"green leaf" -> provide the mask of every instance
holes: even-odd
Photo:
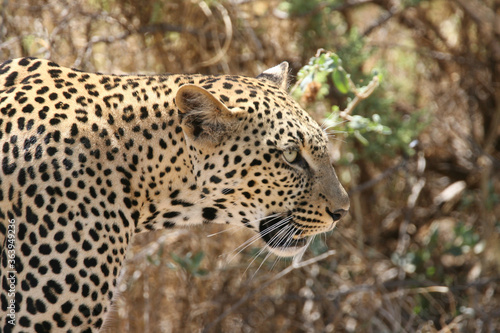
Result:
[[[362,136],[360,132],[356,130],[355,132],[354,130],[354,135],[364,146],[368,146],[369,142],[364,136]]]
[[[351,117],[351,121],[348,124],[349,127],[356,130],[364,129],[368,126],[369,122],[370,121],[366,118],[358,115],[354,115]]]
[[[204,253],[203,251],[199,251],[193,256],[192,261],[192,265],[194,268],[198,268],[201,263],[201,262],[204,257]]]
[[[300,88],[303,92],[306,89],[307,85],[313,81],[314,79],[314,72],[310,72],[302,81],[300,84]]]
[[[345,71],[337,68],[333,71],[332,79],[336,87],[340,93],[345,94],[349,92],[349,85],[348,76]]]

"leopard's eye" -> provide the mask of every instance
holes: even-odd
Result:
[[[283,152],[283,156],[285,160],[289,163],[293,163],[296,162],[299,156],[299,152],[296,150],[288,149],[284,151]]]

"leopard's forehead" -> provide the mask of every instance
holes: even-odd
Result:
[[[192,82],[199,85],[215,96],[224,104],[230,108],[240,108],[246,110],[249,121],[255,127],[263,130],[259,134],[278,145],[294,144],[299,145],[308,150],[314,155],[326,155],[328,139],[326,133],[312,117],[285,91],[265,81],[250,77],[225,75],[209,77],[198,76],[192,78]]]

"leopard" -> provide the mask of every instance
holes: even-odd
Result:
[[[0,332],[99,332],[113,303],[120,271],[125,262],[127,250],[135,235],[149,231],[216,223],[251,229],[270,252],[281,257],[294,256],[303,252],[313,236],[332,230],[349,209],[349,196],[339,180],[332,161],[328,134],[288,93],[289,65],[286,61],[264,71],[256,77],[229,75],[173,74],[142,75],[90,73],[61,66],[49,60],[27,57],[7,61],[0,65],[0,213],[1,291]]]

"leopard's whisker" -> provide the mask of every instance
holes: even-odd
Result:
[[[231,262],[236,256],[249,246],[264,236],[280,227],[287,222],[293,217],[289,216],[278,222],[272,226],[268,228],[262,233],[259,232],[255,235],[250,238],[242,244],[228,254],[229,255],[234,254],[228,259],[227,263]]]
[[[252,275],[251,279],[253,280],[253,279],[256,275],[265,262],[272,254],[272,252],[268,251],[267,255],[265,257],[257,268],[255,272]],[[246,270],[244,271],[246,272],[250,266],[253,262],[254,262],[255,258],[248,266]],[[266,250],[265,246],[261,251],[261,253]],[[255,256],[256,259],[259,256]],[[260,253],[259,254],[260,256]]]
[[[244,271],[246,272],[253,263],[263,252],[267,250],[269,252],[268,253],[257,269],[252,276],[252,280],[264,263],[269,257],[272,253],[272,252],[268,250],[272,247],[268,244],[266,244],[254,257],[253,259],[247,267],[248,268]],[[270,241],[271,244],[274,240],[275,242],[279,242],[282,240],[281,239],[292,236],[287,234],[293,233],[293,227],[289,225],[284,228],[278,232],[278,234],[272,237]]]
[[[348,142],[343,139],[341,139],[332,135],[333,136],[329,136],[330,139],[340,142],[344,143]]]
[[[287,232],[284,236],[284,237],[288,238],[287,242],[285,243],[285,247],[292,242],[292,238],[295,231],[293,227],[291,226],[289,226],[289,230]],[[280,260],[283,258],[278,256],[271,268],[271,271],[279,261]],[[283,238],[282,236],[281,238],[276,240],[278,242],[280,242]]]
[[[325,131],[333,127],[338,126],[347,122],[349,120],[344,120],[332,123],[327,126],[326,127],[327,123],[331,122],[331,118],[333,118],[333,112],[329,117],[325,118],[321,125],[321,128]]]
[[[247,267],[243,273],[243,274],[247,274],[246,273],[251,266],[260,255],[267,250],[266,247],[264,247],[259,250],[259,251],[254,257],[251,261],[247,266]],[[265,257],[260,264],[255,272],[252,274],[251,279],[253,279],[260,268],[266,260],[270,257],[272,253],[268,251],[268,252]]]
[[[273,247],[269,244],[278,243],[282,242],[281,241],[287,237],[289,238],[287,242],[285,242],[285,245],[289,243],[294,231],[292,226],[288,225],[281,230],[275,235],[270,239],[265,248],[271,249]]]
[[[346,131],[345,131],[334,130],[330,131],[326,133],[328,137],[335,136],[333,135],[340,134],[344,134],[348,132]]]
[[[224,229],[220,231],[210,234],[207,235],[207,239],[208,238],[220,235],[227,232],[234,231],[237,229],[245,229],[246,227],[242,225],[236,224],[238,225],[233,225],[229,227],[224,227]]]
[[[258,233],[248,239],[240,245],[235,249],[226,254],[227,256],[231,255],[231,257],[227,260],[226,264],[230,263],[233,259],[245,249],[252,244],[261,238],[261,235]]]
[[[277,243],[281,243],[280,242],[288,237],[287,243],[286,241],[285,244],[287,244],[292,241],[291,240],[293,235],[294,230],[292,226],[290,225],[289,225],[285,227],[284,228],[269,240],[269,244]]]
[[[301,251],[293,256],[292,262],[295,266],[296,265],[301,262],[304,255],[306,251],[309,247],[310,245],[313,241],[315,237],[315,235],[313,236],[308,238],[306,244]]]
[[[284,259],[283,257],[277,256],[276,257],[276,258],[273,264],[270,269],[272,271],[280,261]]]

